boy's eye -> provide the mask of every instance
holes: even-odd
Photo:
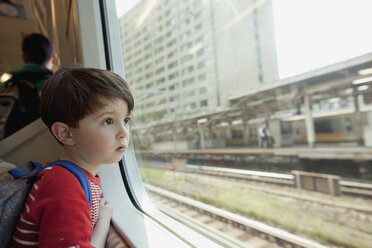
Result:
[[[128,124],[130,120],[130,118],[125,118],[124,121],[125,124]]]
[[[113,122],[114,121],[110,118],[109,118],[105,120],[104,119],[104,124],[107,125],[111,125]]]

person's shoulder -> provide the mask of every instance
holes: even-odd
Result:
[[[10,74],[17,77],[24,77],[22,76],[31,77],[40,78],[40,80],[50,76],[53,75],[53,72],[48,69],[44,66],[39,64],[27,63],[25,63],[14,68],[8,72]]]
[[[27,64],[22,64],[18,65],[10,70],[8,73],[14,75],[14,74],[18,74],[24,71],[26,67]]]
[[[77,188],[80,192],[81,188],[80,183],[77,177],[66,169],[60,166],[52,166],[44,169],[39,173],[38,177],[38,181],[40,185],[40,186],[44,186],[49,190],[53,190],[59,191],[57,190],[63,189],[67,187],[70,189],[73,188]],[[49,189],[50,185],[53,189]]]
[[[61,166],[55,165],[54,166],[50,166],[45,168],[40,172],[39,177],[47,176],[48,178],[51,177],[62,177],[66,179],[72,178],[76,178],[73,174],[66,169]]]
[[[32,83],[39,92],[41,92],[48,79],[53,75],[53,72],[46,68],[45,66],[37,64],[29,63],[27,63],[16,67],[10,71],[9,72],[12,76],[10,80],[19,81],[17,80],[23,79],[21,80],[26,80]]]

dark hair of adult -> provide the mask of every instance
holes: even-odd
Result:
[[[85,68],[74,66],[68,66],[60,69],[50,78],[44,87],[41,96],[41,102],[40,107],[41,117],[43,121],[50,129],[53,123],[60,121],[74,128],[78,127],[78,122],[86,116],[90,114],[104,106],[101,100],[102,98],[111,100],[116,99],[122,99],[127,103],[129,112],[133,111],[134,103],[134,99],[127,82],[116,74],[110,71],[91,68]]]
[[[54,53],[53,45],[49,39],[43,35],[38,33],[35,33],[25,36],[22,43],[22,50],[24,54],[30,62],[35,64],[39,64],[41,65],[45,63],[50,59],[51,59]]]

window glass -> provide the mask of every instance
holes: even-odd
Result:
[[[136,104],[133,115],[134,146],[141,175],[152,200],[160,209],[165,203],[155,196],[154,187],[193,199],[331,247],[368,247],[372,243],[371,222],[372,150],[372,33],[371,1],[357,0],[253,0],[211,1],[173,0],[138,0],[127,6],[130,1],[116,1],[120,23],[126,78],[132,88]],[[221,174],[227,169],[237,169],[227,176]],[[254,176],[259,172],[271,172],[270,176]],[[244,234],[234,238],[243,242]],[[278,177],[288,178],[279,182]]]

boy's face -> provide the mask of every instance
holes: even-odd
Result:
[[[87,116],[79,121],[79,127],[71,129],[75,145],[71,149],[74,154],[80,161],[76,161],[76,162],[94,166],[110,163],[117,162],[121,159],[128,146],[130,137],[129,126],[130,115],[126,101],[119,99],[115,99],[109,100],[105,98],[101,98],[100,101],[106,105],[99,110]]]

